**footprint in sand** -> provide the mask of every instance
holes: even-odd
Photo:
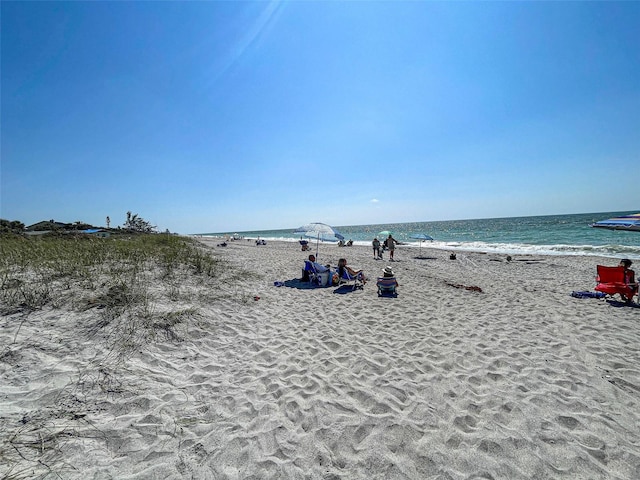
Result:
[[[451,449],[454,449],[459,447],[462,442],[462,438],[461,437],[457,435],[452,435],[446,442],[447,447]]]
[[[373,425],[362,425],[356,429],[353,434],[355,441],[356,444],[359,444],[363,442],[371,433],[373,429]]]
[[[456,417],[453,422],[456,427],[460,430],[466,433],[470,433],[474,430],[477,423],[476,419],[469,415],[464,416]]]
[[[571,430],[575,429],[580,423],[578,420],[572,417],[566,416],[558,416],[557,419],[558,423]]]
[[[494,455],[501,455],[503,452],[503,447],[497,443],[489,440],[482,440],[479,445],[478,448],[480,451]]]

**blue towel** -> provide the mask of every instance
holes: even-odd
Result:
[[[578,298],[603,298],[607,295],[606,294],[602,292],[577,291],[573,291],[570,295],[573,297]]]

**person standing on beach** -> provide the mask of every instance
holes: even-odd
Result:
[[[373,249],[373,253],[374,259],[377,259],[381,257],[380,252],[380,241],[375,237],[372,243]]]
[[[389,250],[390,260],[390,261],[394,261],[394,254],[395,244],[397,244],[397,241],[393,238],[391,234],[390,233],[388,237],[385,241],[385,247]]]

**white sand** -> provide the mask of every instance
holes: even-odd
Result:
[[[454,262],[445,251],[421,249],[430,259],[415,260],[418,250],[400,246],[393,265],[400,283],[398,298],[377,298],[374,281],[354,292],[335,294],[336,288],[296,288],[305,253],[294,243],[269,242],[265,247],[246,241],[230,242],[227,248],[214,247],[219,240],[203,239],[217,253],[257,276],[209,283],[196,278],[175,286],[174,292],[158,287],[147,317],[156,322],[156,338],[141,342],[132,326],[130,338],[113,337],[119,319],[109,319],[97,308],[62,307],[0,317],[0,478],[129,479],[135,478],[254,479],[282,478],[329,479],[610,479],[640,479],[640,308],[620,307],[602,300],[570,298],[571,290],[593,290],[596,263],[615,264],[615,260],[590,257],[513,257],[460,253]],[[321,245],[319,262],[335,265],[341,255],[373,277],[389,262],[373,260],[370,248]],[[125,344],[134,346],[124,358],[117,356]],[[448,285],[480,286],[482,293]],[[273,281],[286,281],[289,286],[275,287]]]

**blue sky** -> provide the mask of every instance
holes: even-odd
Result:
[[[127,210],[138,214],[164,230],[187,233],[293,228],[312,221],[341,225],[633,210],[640,208],[640,2],[1,2],[1,111],[0,217],[29,224],[46,219],[104,225],[107,214],[113,226],[123,224]]]

